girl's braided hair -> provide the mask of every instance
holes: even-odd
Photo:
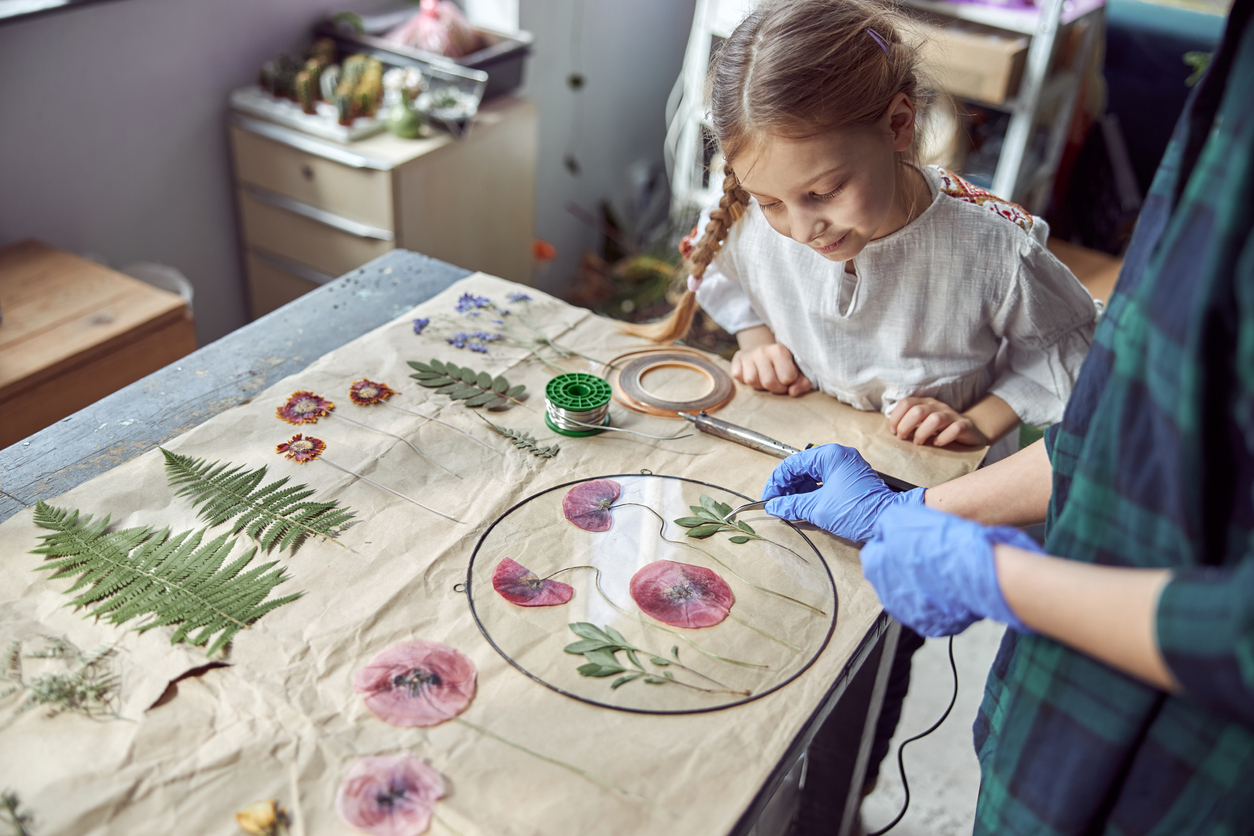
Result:
[[[749,15],[723,44],[713,60],[707,82],[711,105],[713,131],[725,156],[723,194],[680,273],[698,282],[737,222],[747,210],[750,196],[739,184],[732,165],[737,157],[771,137],[804,138],[843,128],[872,126],[880,119],[893,96],[904,92],[920,114],[936,95],[923,84],[918,45],[907,42],[908,19],[877,0],[769,0]],[[629,332],[659,342],[671,342],[687,335],[697,310],[696,293],[686,289],[672,313],[657,322],[629,327]],[[913,152],[903,162],[913,161]]]

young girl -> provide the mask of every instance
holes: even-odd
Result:
[[[1093,336],[1099,308],[1073,275],[1045,249],[1046,223],[941,169],[916,165],[917,118],[932,96],[922,84],[917,48],[907,43],[902,18],[870,0],[777,0],[759,7],[739,25],[715,58],[710,74],[713,129],[725,159],[723,194],[688,253],[689,288],[668,320],[635,332],[663,342],[687,333],[698,303],[741,345],[731,364],[734,377],[759,389],[796,396],[816,388],[860,409],[883,411],[894,434],[913,443],[994,445],[985,460],[999,459],[1016,449],[1018,423],[1040,426],[1058,422]],[[896,726],[909,678],[910,657],[923,641],[915,632],[903,630],[871,754],[870,773],[874,777]],[[801,819],[821,817],[822,801],[803,801]],[[825,732],[819,731],[814,765],[823,763]]]
[[[1014,451],[1019,421],[1038,427],[1058,421],[1095,329],[1098,307],[1072,274],[1043,247],[1048,226],[1019,207],[972,186],[942,169],[914,165],[919,113],[932,96],[921,84],[917,49],[907,43],[900,16],[866,0],[784,0],[764,5],[743,21],[718,53],[711,70],[713,128],[725,158],[723,194],[695,245],[688,244],[689,288],[670,317],[642,334],[663,342],[687,333],[698,302],[741,346],[731,363],[734,377],[755,388],[796,396],[816,388],[860,409],[883,411],[895,435],[918,444],[994,444],[989,461]]]

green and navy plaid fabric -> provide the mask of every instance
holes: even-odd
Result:
[[[974,832],[1000,834],[1254,834],[1254,292],[1254,28],[1250,24],[1252,2],[1238,0],[1209,73],[1190,98],[1146,201],[1124,268],[1063,418],[1046,436],[1055,475],[1045,551],[1081,561],[1125,567],[1173,567],[1176,574],[1158,604],[1157,631],[1161,651],[1183,691],[1168,696],[1047,638],[1008,631],[990,674],[974,731],[983,776]]]

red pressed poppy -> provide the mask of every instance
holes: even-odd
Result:
[[[458,715],[468,706],[475,693],[476,670],[470,659],[452,647],[439,642],[418,640],[392,646],[376,655],[367,666],[356,672],[353,682],[355,691],[363,694],[366,705],[375,716],[392,725],[404,727],[427,727],[437,725]]]
[[[371,405],[383,401],[397,393],[385,384],[364,379],[351,383],[349,395],[352,402],[361,405]]]
[[[644,612],[655,619],[671,626],[694,628],[713,626],[721,622],[727,617],[735,599],[730,587],[718,574],[704,567],[665,560],[660,560],[649,564],[637,571],[631,580],[629,588],[631,597]]]
[[[563,498],[562,507],[565,518],[573,524],[582,529],[594,532],[604,532],[611,528],[613,521],[610,509],[613,503],[621,495],[621,484],[609,478],[582,483],[571,488]]]
[[[557,606],[567,603],[573,597],[573,589],[570,585],[550,579],[541,579],[533,572],[510,558],[506,557],[499,563],[494,571],[492,579],[493,588],[504,598],[511,603],[525,607]]]
[[[296,433],[289,441],[276,445],[276,451],[299,463],[304,463],[318,458],[326,448],[325,442],[312,436],[308,437]]]
[[[277,417],[291,424],[298,425],[309,423],[316,423],[319,418],[330,414],[330,410],[334,408],[334,403],[326,400],[309,391],[302,390],[292,394],[286,402],[275,410]]]
[[[335,804],[336,811],[344,822],[361,831],[379,836],[415,836],[426,832],[438,800],[446,794],[444,778],[437,771],[412,754],[404,753],[398,755],[361,758],[354,764],[337,793]]]

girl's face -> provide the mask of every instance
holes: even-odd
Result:
[[[734,162],[741,186],[755,198],[769,224],[780,233],[810,247],[830,261],[846,261],[855,258],[868,242],[899,230],[909,219],[907,202],[898,186],[897,153],[909,149],[913,140],[914,108],[904,94],[898,94],[890,103],[883,117],[872,126],[838,130],[802,139],[773,136],[759,143]]]

